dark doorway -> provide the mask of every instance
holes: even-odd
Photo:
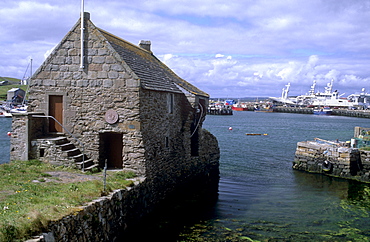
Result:
[[[101,133],[100,136],[100,160],[103,167],[104,167],[105,161],[106,159],[107,161],[107,168],[114,169],[119,169],[123,168],[122,152],[123,148],[123,143],[122,139],[123,135],[119,133]]]
[[[63,96],[57,95],[50,95],[49,98],[49,116],[53,116],[60,124],[63,124]],[[62,126],[57,123],[54,119],[50,118],[49,121],[49,132],[63,132],[63,130]]]

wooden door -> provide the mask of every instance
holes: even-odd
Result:
[[[57,95],[50,95],[49,98],[49,116],[53,116],[60,124],[63,124],[63,96]],[[57,123],[54,119],[50,118],[49,119],[49,132],[63,132],[63,130],[62,126]]]

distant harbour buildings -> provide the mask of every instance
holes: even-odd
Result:
[[[232,111],[260,111],[264,107],[268,107],[268,112],[288,112],[307,113],[311,114],[318,109],[328,108],[332,109],[331,114],[337,115],[354,116],[362,117],[363,116],[369,116],[361,112],[346,112],[346,110],[366,110],[370,109],[370,94],[367,94],[364,87],[359,94],[351,94],[346,97],[343,97],[344,94],[339,94],[338,90],[333,90],[333,80],[325,86],[325,92],[316,91],[316,81],[311,85],[308,93],[306,94],[295,96],[289,96],[290,82],[282,89],[281,97],[249,98],[239,99],[236,101],[232,99],[217,99],[217,101],[210,101],[208,109],[208,114],[215,115],[232,115]]]
[[[282,93],[282,97],[269,97],[269,99],[276,105],[307,107],[325,107],[323,106],[334,108],[361,109],[361,110],[370,108],[370,94],[366,93],[365,88],[362,89],[360,94],[352,94],[346,97],[343,97],[344,94],[341,94],[336,90],[333,91],[333,80],[325,86],[325,92],[316,91],[316,81],[314,81],[309,90],[308,94],[301,95],[293,97],[288,96],[289,93],[290,83],[287,84]]]

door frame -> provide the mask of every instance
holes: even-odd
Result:
[[[107,168],[110,169],[122,169],[123,167],[123,133],[115,132],[102,132],[104,133],[99,133],[99,158],[101,166],[102,167],[106,166],[105,165],[105,160],[107,160]]]
[[[64,95],[59,93],[49,93],[47,97],[48,99],[47,111],[49,116],[53,116],[59,122],[64,126],[64,118],[65,100]],[[49,133],[63,133],[63,127],[56,123],[54,119],[49,118],[48,129]],[[53,103],[53,99],[56,100],[53,97],[61,98],[61,102],[57,102],[62,104],[57,107],[58,108],[52,107]]]

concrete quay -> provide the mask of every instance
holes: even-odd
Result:
[[[332,115],[343,116],[355,117],[364,118],[370,118],[370,110],[358,110],[338,109],[333,109],[332,114]],[[313,108],[295,107],[274,107],[274,112],[293,113],[312,114],[313,114]]]

